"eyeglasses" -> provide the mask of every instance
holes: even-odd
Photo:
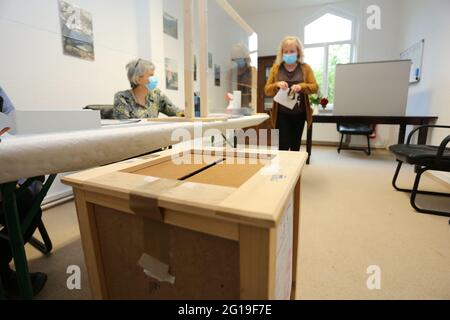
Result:
[[[134,69],[136,69],[141,60],[142,59],[138,59],[135,65]]]

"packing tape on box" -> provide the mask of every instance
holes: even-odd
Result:
[[[163,214],[158,205],[158,197],[171,189],[180,185],[184,182],[181,181],[165,179],[154,177],[144,177],[147,183],[130,192],[130,209],[138,215],[144,216],[144,217],[159,221],[163,221]]]
[[[149,277],[157,280],[160,282],[165,282],[169,283],[173,285],[175,284],[175,277],[169,274],[169,265],[165,264],[158,260],[144,253],[138,261],[138,265],[143,268],[144,273]]]

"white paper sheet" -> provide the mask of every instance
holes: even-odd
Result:
[[[274,98],[274,101],[290,109],[293,109],[297,103],[298,94],[295,94],[294,99],[293,99],[288,96],[289,90],[290,89],[282,90],[284,89],[280,89],[277,94]]]

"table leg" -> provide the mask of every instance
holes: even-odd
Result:
[[[313,124],[311,124],[311,125],[307,130],[307,146],[308,158],[306,163],[309,165],[310,164],[310,160],[312,151],[312,138],[313,128]]]
[[[30,278],[22,233],[15,195],[16,183],[12,183],[4,184],[2,187],[2,204],[5,217],[5,223],[8,231],[8,235],[10,240],[10,244],[13,255],[18,281],[20,292],[23,299],[33,299],[33,292]]]
[[[406,124],[400,124],[400,128],[398,136],[398,144],[403,144],[405,143],[406,129]]]
[[[428,131],[428,127],[424,127],[426,128],[422,128],[419,130],[418,139],[418,144],[425,145],[427,142]],[[424,122],[420,125],[428,125],[428,122]]]
[[[1,277],[0,278],[0,300],[5,300],[6,298],[4,291],[3,285]]]

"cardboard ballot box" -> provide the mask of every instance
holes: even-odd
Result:
[[[171,150],[86,171],[63,178],[63,182],[73,186],[84,252],[93,299],[295,299],[295,290],[299,229],[301,171],[308,155],[303,152],[266,152],[245,150],[235,154],[226,154],[223,149],[205,150],[188,149],[183,152]]]

